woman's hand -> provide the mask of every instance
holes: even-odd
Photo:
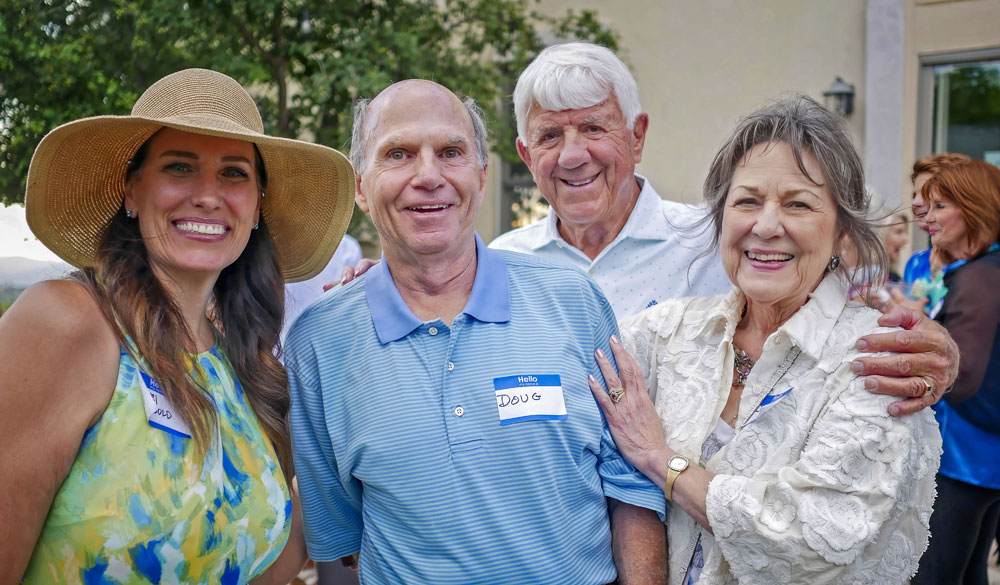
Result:
[[[345,266],[341,272],[341,280],[338,282],[331,282],[324,285],[323,288],[324,292],[339,284],[345,285],[366,272],[372,267],[378,263],[378,260],[374,260],[362,258],[356,266]]]
[[[637,362],[625,349],[616,336],[611,336],[610,344],[620,371],[619,375],[600,348],[595,353],[595,358],[610,389],[622,388],[624,392],[618,402],[614,402],[609,394],[593,376],[589,376],[590,387],[606,418],[610,430],[620,452],[633,466],[662,487],[663,483],[659,477],[665,474],[664,463],[668,458],[662,423],[649,396]]]

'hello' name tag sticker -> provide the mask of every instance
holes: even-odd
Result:
[[[539,420],[567,419],[567,414],[559,375],[519,375],[494,378],[494,385],[500,421],[500,425]]]
[[[189,427],[166,398],[156,380],[139,370],[145,410],[149,424],[164,431],[187,438],[191,438],[191,432]]]

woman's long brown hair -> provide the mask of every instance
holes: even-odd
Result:
[[[132,351],[125,341],[126,336],[131,339],[137,361],[141,357],[167,398],[189,424],[198,454],[204,455],[216,423],[215,408],[204,389],[189,371],[189,349],[194,347],[194,340],[175,301],[152,272],[137,221],[130,220],[120,208],[108,226],[98,252],[95,267],[82,270],[73,277],[91,290],[123,346]],[[252,231],[246,248],[234,263],[222,270],[214,288],[215,312],[223,332],[219,344],[233,366],[246,398],[274,447],[286,477],[291,477],[291,451],[286,419],[290,403],[286,372],[276,356],[283,315],[284,281],[270,235],[262,216],[258,230]],[[130,163],[129,175],[141,167],[145,144]],[[258,153],[258,181],[262,189],[267,181]]]

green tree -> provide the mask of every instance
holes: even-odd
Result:
[[[393,82],[408,78],[429,78],[477,99],[491,115],[495,149],[508,161],[517,161],[508,95],[517,75],[543,46],[538,32],[547,31],[557,38],[592,40],[616,49],[617,37],[589,11],[570,12],[556,19],[542,16],[523,0],[199,0],[0,0],[0,197],[4,203],[22,201],[30,154],[46,132],[62,123],[88,115],[127,113],[141,92],[156,79],[184,67],[206,67],[225,72],[249,87],[257,100],[270,133],[308,139],[344,150],[349,144],[352,100],[371,95]]]

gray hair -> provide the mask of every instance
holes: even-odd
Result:
[[[876,223],[869,218],[870,195],[866,189],[862,162],[842,120],[807,96],[793,95],[778,100],[761,108],[742,119],[725,141],[712,161],[704,186],[704,195],[713,229],[713,248],[717,247],[720,241],[723,212],[735,170],[747,154],[759,144],[784,142],[790,146],[800,171],[816,185],[825,185],[836,205],[838,226],[857,250],[858,264],[850,270],[848,277],[853,281],[859,270],[872,270],[877,282],[883,283],[887,274],[888,256]],[[803,161],[803,151],[808,151],[817,159],[822,173],[822,177],[810,177]]]
[[[513,95],[513,100],[518,134],[523,144],[526,139],[526,122],[529,111],[536,102],[543,110],[556,111],[588,108],[602,103],[613,93],[629,130],[633,130],[635,119],[642,113],[636,81],[623,62],[611,51],[605,47],[591,43],[574,42],[550,46],[541,52],[519,77]]]
[[[365,156],[368,144],[369,136],[367,121],[371,99],[358,99],[354,101],[351,145],[349,155],[350,161],[358,175],[362,175],[366,163]],[[476,160],[481,169],[486,167],[488,160],[488,128],[485,122],[483,111],[472,97],[459,97],[469,115],[473,126],[474,133]]]

